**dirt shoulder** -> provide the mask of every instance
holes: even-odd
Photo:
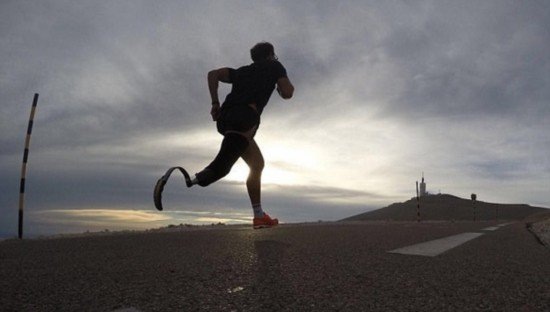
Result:
[[[550,217],[544,220],[528,224],[528,228],[538,239],[542,244],[549,248],[550,248]]]

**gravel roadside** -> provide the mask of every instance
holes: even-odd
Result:
[[[548,219],[529,224],[528,225],[529,230],[537,237],[542,244],[549,248],[550,248],[550,218],[548,218]]]

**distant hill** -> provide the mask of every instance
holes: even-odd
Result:
[[[421,220],[473,220],[474,216],[472,200],[460,198],[452,195],[444,194],[431,195],[420,198],[420,214]],[[476,220],[494,220],[498,217],[499,220],[522,220],[531,215],[550,211],[549,209],[538,207],[534,207],[524,204],[503,204],[489,203],[481,201],[476,201],[475,205],[476,209]],[[403,203],[395,203],[383,208],[346,218],[340,221],[366,221],[383,220],[406,221],[413,221],[417,220],[417,198],[413,198]]]

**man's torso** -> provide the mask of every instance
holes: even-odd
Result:
[[[269,99],[275,87],[276,83],[279,78],[286,77],[286,70],[280,62],[276,61],[264,61],[255,63],[235,69],[230,69],[230,83],[232,83],[232,90],[227,96],[222,107],[226,109],[236,106],[255,104],[259,114],[261,114]]]

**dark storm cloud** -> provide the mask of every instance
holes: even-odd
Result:
[[[436,2],[421,15],[412,15],[413,22],[395,26],[381,45],[390,62],[397,65],[405,82],[398,98],[392,104],[391,114],[402,112],[433,115],[473,115],[477,114],[524,115],[524,110],[541,110],[545,106],[544,102],[550,94],[548,90],[549,75],[546,69],[550,66],[547,23],[550,19],[548,4],[542,1],[529,1],[525,2],[505,1],[505,3],[485,2]]]
[[[169,13],[170,8],[146,5],[121,4],[52,1],[33,3],[10,3],[5,6],[4,15],[12,17],[2,21],[11,26],[3,28],[3,36],[9,44],[2,44],[4,55],[10,55],[2,63],[4,87],[11,92],[4,101],[11,104],[3,114],[3,129],[9,130],[7,116],[24,116],[28,108],[27,99],[23,94],[42,93],[36,122],[41,124],[42,139],[36,142],[37,146],[70,146],[92,144],[134,136],[144,131],[156,131],[174,128],[189,128],[197,125],[197,118],[183,113],[197,110],[208,104],[205,82],[206,72],[213,62],[207,59],[217,53],[205,53],[207,48],[197,42],[192,30],[186,28],[186,18],[190,15],[184,13],[175,24],[168,26],[162,17]],[[189,22],[189,28],[201,27],[200,23]],[[3,140],[12,139],[16,134],[13,130]],[[3,141],[10,147],[14,145],[12,141]],[[168,15],[169,20],[175,17]]]

